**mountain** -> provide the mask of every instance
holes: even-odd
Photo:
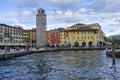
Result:
[[[114,37],[116,39],[120,39],[120,34],[118,35],[109,36],[110,40],[111,39]]]

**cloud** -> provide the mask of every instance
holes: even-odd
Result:
[[[37,13],[37,9],[42,7],[42,8],[46,9],[47,21],[47,26],[48,30],[61,27],[68,27],[74,24],[81,23],[89,24],[98,22],[102,27],[103,30],[107,35],[113,33],[108,31],[113,30],[119,33],[120,29],[119,30],[120,22],[120,17],[119,19],[120,13],[120,7],[119,9],[120,0],[116,1],[112,0],[76,0],[40,0],[15,0],[11,0],[7,3],[11,4],[10,3],[14,5],[8,5],[11,6],[12,11],[6,11],[5,13],[3,9],[0,14],[0,22],[2,22],[8,24],[12,24],[21,25],[25,27],[26,28],[31,28],[36,25],[35,20],[36,22],[35,18]],[[4,5],[6,5],[5,3]],[[14,7],[14,11],[13,9]]]
[[[20,26],[23,26],[25,29],[32,28],[32,26],[31,25],[35,25],[35,15],[33,15],[31,11],[28,11],[26,10],[26,11],[20,11],[20,12],[8,12],[6,13],[6,12],[5,13],[2,13],[0,14],[0,23],[4,23],[4,24],[11,25],[11,26],[14,26],[14,25],[20,25]],[[9,14],[8,13],[9,13]],[[3,16],[4,15],[4,16]]]
[[[25,18],[28,19],[35,19],[35,15],[32,14],[31,11],[23,11],[21,15]]]
[[[120,26],[120,22],[114,22],[116,21],[113,22],[111,21],[107,23],[109,24],[107,25],[112,26]]]
[[[50,23],[48,27],[47,26],[47,30],[50,30],[60,28],[64,28],[69,27],[74,24],[70,23],[60,22],[62,23]]]
[[[19,23],[19,20],[15,18],[9,18],[8,21],[10,21],[16,24]]]
[[[62,9],[66,9],[75,8],[81,4],[82,4],[84,0],[42,0],[44,3],[50,6],[52,6]]]
[[[15,22],[16,24],[18,21],[18,19],[16,17],[16,13],[14,12],[2,12],[0,15],[0,23],[8,24],[9,25]]]
[[[48,19],[48,23],[49,21],[58,22],[64,22],[68,23],[75,22],[81,22],[82,20],[82,22],[86,21],[86,19],[92,16],[95,16],[91,14],[94,14],[92,13],[91,13],[87,10],[84,8],[80,8],[80,9],[72,11],[72,10],[63,11],[61,10],[52,10],[48,13],[47,17]]]
[[[15,22],[17,21],[13,22],[13,24],[10,24],[13,26],[18,25],[22,27],[24,28],[22,29],[28,29],[26,30],[34,28],[37,26],[33,24],[34,25],[30,24],[29,25],[24,23],[23,23],[19,21]]]
[[[40,7],[50,8],[54,8],[59,9],[57,8],[62,9],[70,9],[74,8],[75,9],[79,7],[79,5],[80,7],[83,2],[84,4],[84,0],[33,0],[35,1],[31,0],[18,0],[14,1],[16,2],[18,8],[26,9],[27,7],[27,9],[36,8],[36,9]],[[13,0],[12,1],[13,3]]]
[[[120,33],[119,29],[118,31],[112,30],[110,31],[105,33],[106,36],[110,36],[120,34]]]
[[[100,12],[119,12],[120,10],[119,6],[120,4],[120,0],[114,1],[116,0],[95,0],[90,6],[90,7],[93,11]]]
[[[74,24],[79,23],[91,24],[92,23],[99,23],[101,26],[104,33],[106,33],[106,36],[111,35],[111,33],[116,34],[120,34],[119,32],[120,30],[119,25],[120,27],[120,18],[119,20],[120,13],[117,12],[113,14],[112,12],[102,13],[92,11],[88,9],[82,8],[80,8],[80,9],[72,11],[73,10],[62,11],[64,10],[53,10],[49,11],[48,16],[47,14],[48,26],[49,30],[51,27],[51,29],[60,27],[64,26],[62,27],[69,27]],[[109,32],[112,28],[115,32]],[[60,25],[60,24],[64,24],[65,25]]]
[[[19,21],[21,23],[29,25],[30,24],[35,24],[35,21],[36,15],[33,14],[31,10],[18,10],[16,13],[16,17]]]
[[[18,0],[16,1],[20,3],[18,4],[17,5],[18,8],[24,8],[22,9],[27,8],[38,8],[40,5],[41,1],[39,0],[33,0],[35,1],[31,0]]]

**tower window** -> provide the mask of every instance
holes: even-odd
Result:
[[[46,12],[42,10],[41,13],[45,13]]]

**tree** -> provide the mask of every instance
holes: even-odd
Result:
[[[104,36],[104,40],[107,42],[112,42],[112,39],[108,38],[109,37]]]

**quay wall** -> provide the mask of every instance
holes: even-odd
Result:
[[[49,52],[59,51],[66,50],[105,50],[105,48],[46,48],[43,50],[31,50],[21,51],[15,52],[9,53],[11,52],[8,53],[0,54],[0,60],[4,60],[8,59],[22,56],[35,53]]]

